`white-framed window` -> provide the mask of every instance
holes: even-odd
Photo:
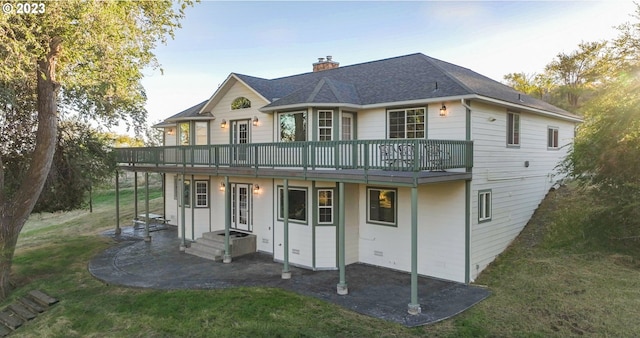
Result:
[[[198,121],[194,123],[195,135],[195,145],[207,145],[208,143],[208,122],[200,121]]]
[[[179,140],[179,144],[177,145],[186,146],[190,145],[191,140],[190,129],[190,123],[188,122],[178,123]]]
[[[280,113],[278,116],[280,142],[300,141],[307,141],[307,112],[291,112],[289,113]]]
[[[509,112],[507,114],[507,146],[520,146],[520,114]]]
[[[547,145],[548,149],[558,149],[559,145],[559,128],[557,127],[548,127],[548,138]]]
[[[354,118],[353,120],[354,115],[351,113],[342,112],[341,131],[341,140],[352,140],[354,135],[353,131],[354,127]]]
[[[331,141],[332,139],[333,127],[332,129],[333,123],[333,111],[329,110],[319,110],[318,113],[318,141]]]
[[[397,227],[397,189],[381,188],[367,188],[367,222],[369,223],[378,224]]]
[[[492,217],[492,190],[480,190],[478,193],[478,222],[480,223],[490,221]]]
[[[425,138],[426,124],[426,108],[413,108],[407,109],[388,110],[388,138]]]
[[[195,180],[194,182],[195,186],[195,207],[207,208],[208,206],[208,191],[209,183],[210,182],[206,181]]]
[[[318,224],[333,224],[334,220],[334,200],[333,189],[318,189],[317,193],[318,197]]]
[[[307,188],[295,187],[289,187],[288,190],[288,220],[291,222],[307,224]],[[278,186],[278,220],[284,220],[284,186]]]

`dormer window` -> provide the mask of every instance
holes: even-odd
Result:
[[[232,110],[242,109],[251,107],[251,101],[245,97],[238,97],[232,102],[231,107]]]

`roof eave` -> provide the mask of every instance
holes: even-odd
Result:
[[[549,111],[528,106],[524,105],[517,104],[506,101],[496,99],[489,97],[479,95],[475,95],[472,99],[475,99],[507,107],[532,112],[538,114],[552,117],[565,120],[580,123],[584,120],[578,116],[571,116]]]

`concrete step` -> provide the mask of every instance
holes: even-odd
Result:
[[[190,245],[194,246],[192,245],[196,244],[196,246],[201,247],[205,250],[205,247],[212,250],[223,250],[224,252],[225,247],[224,243],[219,242],[210,240],[211,239],[203,238],[198,238],[195,242]]]
[[[188,254],[207,259],[215,261],[221,261],[223,256],[220,254],[214,252],[208,251],[204,251],[198,248],[199,247],[194,248],[193,245],[197,243],[193,243],[191,247],[187,248],[185,248],[185,253]]]
[[[194,249],[198,250],[202,252],[207,252],[218,255],[223,255],[225,250],[224,251],[224,246],[215,246],[208,245],[212,243],[204,243],[199,240],[191,244],[191,248]]]
[[[224,244],[225,239],[224,232],[217,231],[215,232],[207,232],[202,234],[203,238],[210,241]]]

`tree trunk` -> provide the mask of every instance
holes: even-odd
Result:
[[[57,93],[59,86],[55,79],[56,61],[61,49],[61,38],[53,38],[49,44],[50,50],[44,58],[38,61],[36,73],[37,79],[37,94],[38,128],[36,134],[36,143],[29,168],[17,192],[9,198],[1,195],[0,216],[0,300],[5,300],[11,290],[9,278],[16,244],[19,234],[35,205],[42,190],[52,163],[56,145],[57,133]],[[1,190],[0,194],[5,194]]]

